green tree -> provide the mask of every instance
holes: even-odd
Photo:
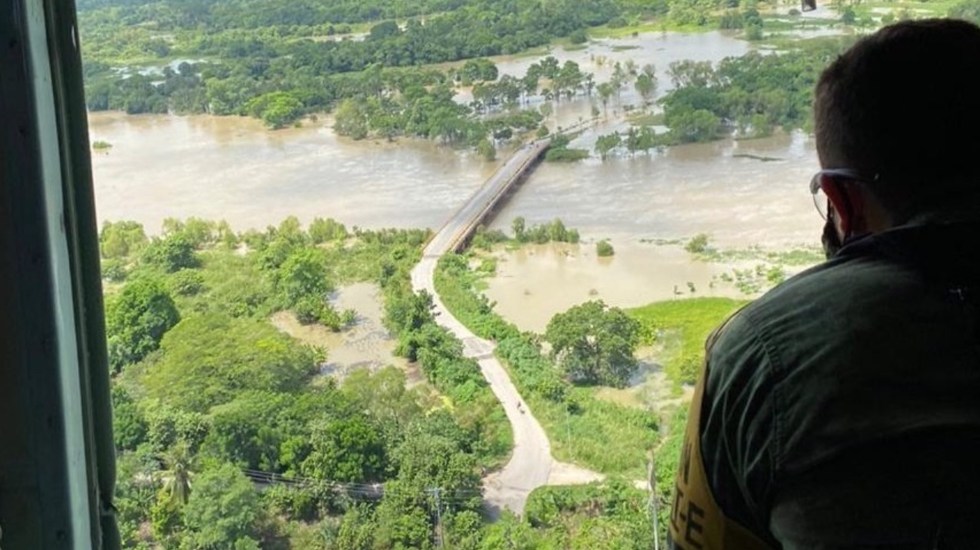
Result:
[[[184,269],[175,273],[168,278],[168,286],[173,293],[179,296],[194,296],[199,294],[205,290],[204,277],[200,270]]]
[[[354,482],[379,481],[385,466],[385,457],[383,439],[378,429],[362,417],[352,416],[347,418],[331,420],[315,426],[311,437],[312,451],[303,464],[304,476],[331,481]]]
[[[620,387],[626,386],[638,363],[633,354],[640,341],[641,325],[618,308],[609,308],[601,301],[591,301],[554,316],[547,326],[545,338],[552,346],[552,356],[570,379],[575,382],[591,384],[604,384]]]
[[[200,413],[183,410],[158,400],[145,399],[139,403],[148,426],[147,440],[148,450],[154,453],[157,458],[182,441],[187,443],[191,450],[195,451],[206,436],[209,428],[207,418]]]
[[[344,99],[337,107],[334,114],[334,129],[340,135],[349,137],[356,140],[361,140],[368,137],[370,128],[369,123],[369,114],[363,102],[352,99]]]
[[[599,136],[596,141],[595,150],[602,160],[605,161],[613,150],[620,146],[622,139],[618,131],[611,134]]]
[[[161,283],[154,279],[142,276],[126,284],[119,295],[109,300],[106,309],[106,331],[109,345],[110,365],[113,371],[117,372],[127,365],[140,361],[153,351],[157,349],[165,333],[178,323],[180,316],[172,298]]]
[[[128,450],[134,450],[148,438],[148,427],[147,422],[138,405],[121,385],[115,384],[112,389],[113,423],[113,432],[114,440],[117,451]]]
[[[568,242],[568,231],[563,222],[558,217],[548,224],[548,231],[549,239],[554,242]]]
[[[375,373],[367,369],[358,369],[344,379],[342,391],[355,405],[357,409],[365,411],[373,421],[377,423],[383,435],[386,450],[396,448],[408,426],[423,413],[420,395],[417,391],[407,389],[405,373],[401,370],[393,367],[387,367]],[[427,417],[432,418],[433,413]]]
[[[224,461],[229,461],[243,467],[268,471],[280,471],[279,448],[283,441],[295,432],[282,423],[294,398],[288,394],[256,390],[241,393],[229,402],[212,408],[209,415],[210,427],[202,448],[210,455]]]
[[[211,313],[188,318],[167,333],[160,345],[161,353],[159,358],[143,376],[142,381],[151,397],[157,397],[170,404],[188,411],[206,412],[212,407],[232,400],[243,391],[251,389],[286,392],[296,391],[305,384],[316,369],[317,356],[314,351],[298,344],[263,320],[235,319],[219,314]]]
[[[217,225],[215,222],[193,217],[191,217],[183,221],[173,218],[166,218],[163,222],[164,237],[168,237],[179,234],[187,240],[193,248],[199,248],[206,245],[214,243],[217,237]]]
[[[656,91],[657,82],[654,76],[643,71],[637,78],[634,84],[634,86],[644,101],[644,103],[649,103]]]
[[[276,277],[276,285],[285,305],[290,307],[298,303],[301,299],[309,297],[323,300],[332,287],[327,280],[326,258],[323,251],[315,248],[301,248],[290,255],[277,270]]]
[[[486,161],[492,161],[496,159],[496,149],[493,144],[487,139],[483,139],[478,143],[477,148],[477,153]]]
[[[321,244],[326,242],[343,240],[349,235],[346,226],[331,218],[324,219],[320,218],[314,218],[310,224],[308,231],[311,241],[315,244]]]
[[[481,550],[519,550],[537,548],[544,546],[540,536],[529,523],[516,516],[506,509],[498,521],[487,527],[484,533]],[[562,544],[553,544],[552,547],[562,547]]]
[[[167,273],[173,273],[182,269],[198,267],[200,263],[195,254],[194,245],[187,237],[180,233],[176,233],[162,238],[154,239],[144,250],[141,259],[143,263],[157,268]]]
[[[374,550],[375,534],[378,528],[373,512],[367,505],[353,505],[347,511],[342,518],[336,542],[338,550]]]
[[[180,505],[186,504],[190,496],[194,475],[194,459],[189,445],[186,441],[180,440],[160,456],[164,468],[159,473],[162,489],[170,500]]]
[[[119,527],[123,546],[127,548],[138,548],[141,542],[145,542],[141,527],[149,516],[156,500],[158,487],[154,473],[158,467],[157,461],[147,453],[126,452],[118,455],[115,463],[117,479],[113,501],[116,511],[116,517]]]
[[[258,494],[248,479],[232,464],[226,463],[201,473],[184,509],[184,522],[186,531],[181,544],[181,550],[230,548],[237,550],[241,548],[259,548],[255,539],[257,521],[261,515],[261,505]]]
[[[497,80],[499,73],[497,66],[490,59],[472,59],[467,61],[459,71],[459,77],[463,85],[467,86],[475,82],[482,81],[491,82]]]
[[[401,33],[401,29],[395,21],[386,21],[372,26],[369,35],[369,39],[375,41],[381,41],[387,38],[396,36]]]
[[[524,217],[518,216],[513,219],[511,226],[512,230],[514,234],[514,238],[520,242],[523,242],[525,239],[526,221]]]
[[[121,221],[113,223],[108,221],[103,224],[100,234],[100,246],[102,257],[107,259],[124,258],[135,252],[139,251],[146,245],[148,241],[142,225],[133,221]]]
[[[296,121],[303,113],[303,103],[289,92],[278,91],[262,95],[252,99],[245,106],[245,110],[254,117],[262,119],[269,128],[280,129]]]
[[[616,90],[615,86],[609,82],[599,83],[596,89],[603,106],[604,113],[607,113],[609,101]]]
[[[611,257],[616,253],[611,243],[606,240],[602,240],[596,243],[596,251],[598,257]]]
[[[692,238],[685,246],[686,251],[692,254],[702,254],[708,250],[709,242],[709,235],[701,233]]]

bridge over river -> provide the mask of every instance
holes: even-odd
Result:
[[[555,466],[560,466],[552,458],[549,440],[544,430],[525,403],[503,367],[494,355],[494,343],[477,337],[449,312],[435,291],[434,272],[439,258],[445,254],[459,251],[463,248],[476,229],[489,218],[503,200],[537,163],[550,146],[550,140],[540,140],[525,145],[518,149],[450,219],[430,241],[424,250],[422,261],[411,271],[412,285],[416,292],[424,290],[432,295],[439,324],[449,330],[463,343],[465,355],[477,361],[492,390],[502,404],[513,430],[514,446],[512,457],[503,469],[484,479],[484,498],[492,511],[507,508],[517,513],[522,513],[529,493],[536,488],[547,484]],[[599,479],[598,475],[586,473],[583,480]]]

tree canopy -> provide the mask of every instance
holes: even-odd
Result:
[[[618,308],[607,307],[602,301],[591,301],[554,316],[547,326],[545,338],[552,346],[552,356],[570,379],[576,383],[595,384],[601,383],[619,387],[627,385],[638,364],[633,354],[640,341],[640,324]]]
[[[108,341],[111,369],[117,372],[125,366],[139,361],[158,348],[163,335],[180,320],[180,315],[171,296],[158,280],[143,276],[125,285],[120,293],[107,302],[106,311],[106,332]]]
[[[247,319],[237,319],[219,314],[206,314],[186,319],[168,332],[161,343],[161,355],[158,360],[147,366],[144,383],[151,394],[185,409],[204,412],[214,406],[231,401],[236,393],[247,390],[295,391],[308,381],[317,367],[317,354],[298,344],[266,323]]]

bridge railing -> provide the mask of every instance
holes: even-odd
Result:
[[[515,184],[525,176],[529,168],[533,166],[550,146],[550,140],[542,142],[534,142],[531,146],[535,149],[530,156],[522,162],[520,166],[509,175],[504,183],[484,204],[478,214],[468,221],[467,225],[455,236],[450,245],[449,250],[456,253],[472,235],[480,224],[484,222],[488,214],[494,210],[502,199],[512,190]]]

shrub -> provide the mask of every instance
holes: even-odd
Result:
[[[708,250],[709,238],[708,234],[701,233],[692,238],[685,246],[686,251],[692,254],[700,254],[704,253]]]

